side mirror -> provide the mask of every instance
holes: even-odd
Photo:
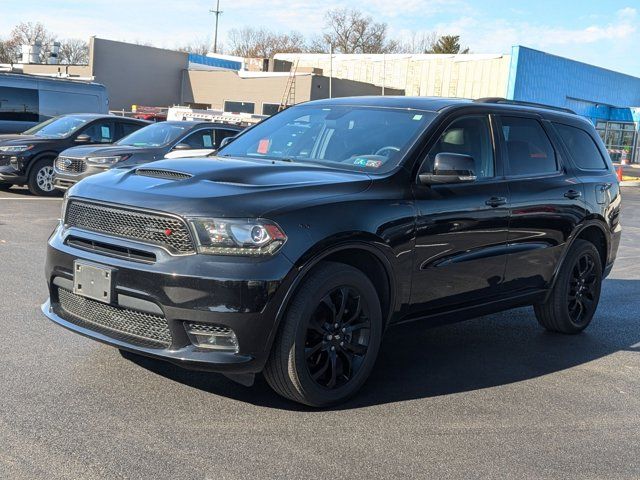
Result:
[[[189,144],[183,143],[179,143],[173,147],[173,150],[183,151],[184,150],[191,150],[192,148]]]
[[[91,142],[91,138],[89,135],[85,134],[80,134],[82,135],[78,135],[75,140],[76,143],[87,143]]]
[[[226,146],[231,143],[235,140],[236,136],[231,136],[233,137],[225,137],[225,138],[221,140],[219,148],[220,149]]]
[[[435,159],[433,173],[420,174],[419,177],[421,183],[425,185],[463,183],[474,182],[477,178],[474,173],[475,165],[474,158],[468,155],[449,153],[438,153]]]

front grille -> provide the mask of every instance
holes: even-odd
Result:
[[[173,253],[184,254],[195,253],[195,247],[187,225],[180,219],[166,215],[149,213],[123,208],[70,199],[65,216],[65,225],[104,234],[163,246]]]
[[[167,179],[172,180],[180,180],[192,178],[191,174],[167,170],[142,168],[136,170],[136,174],[141,176],[145,176],[155,178]]]
[[[135,345],[152,348],[166,348],[170,346],[172,339],[167,321],[164,317],[113,306],[79,296],[65,289],[58,289],[59,305],[65,320],[80,326]]]
[[[78,174],[83,173],[86,169],[86,164],[84,160],[76,158],[63,156],[59,156],[56,160],[55,165],[56,170],[66,173]]]

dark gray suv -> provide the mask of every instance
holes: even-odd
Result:
[[[125,167],[138,165],[162,159],[167,153],[174,150],[217,149],[223,139],[237,135],[244,128],[239,126],[207,122],[171,121],[149,125],[110,146],[84,146],[70,148],[61,153],[55,163],[54,187],[64,191],[84,178],[117,167]]]

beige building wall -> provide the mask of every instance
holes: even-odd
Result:
[[[298,61],[298,68],[321,68],[325,76],[329,76],[332,70],[335,78],[345,79],[403,90],[409,96],[435,96],[469,98],[494,97],[506,97],[511,55],[481,55],[477,54],[463,55],[406,55],[402,54],[384,55],[333,55],[333,62],[328,54],[279,54],[274,58],[291,62]]]
[[[58,74],[67,76],[89,78],[93,76],[92,69],[90,65],[56,65],[34,64],[25,64],[22,69],[25,74],[46,75],[53,75]]]
[[[263,112],[263,104],[281,104],[287,84],[288,75],[269,75],[242,77],[235,72],[227,71],[199,71],[193,70],[184,72],[182,99],[183,103],[191,103],[208,105],[215,109],[223,109],[225,101],[250,102],[255,104],[255,113],[259,114]],[[295,103],[329,97],[329,77],[307,74],[296,75],[295,89]],[[380,95],[382,88],[373,85],[349,80],[333,79],[332,95],[336,97],[369,95]],[[402,90],[386,89],[385,95],[404,95]]]
[[[225,101],[255,102],[255,113],[261,114],[263,103],[280,104],[288,81],[288,76],[263,76],[248,78],[242,78],[234,71],[202,71],[192,70],[184,72],[182,95],[182,102],[210,105],[214,109],[223,109]],[[310,100],[312,75],[300,75],[296,77],[295,94],[296,103]]]
[[[169,106],[180,103],[180,96],[183,73],[188,67],[188,53],[180,52],[96,38],[92,38],[90,43],[93,74],[96,82],[104,84],[108,90],[110,98],[110,109],[115,110],[130,110],[133,104],[151,106]]]

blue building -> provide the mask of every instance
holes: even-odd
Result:
[[[638,140],[638,125],[640,121],[640,78],[631,76],[520,46],[513,46],[507,91],[507,99],[540,103],[572,109],[577,113],[588,118],[593,122],[606,145],[614,161],[640,162],[640,147]]]

